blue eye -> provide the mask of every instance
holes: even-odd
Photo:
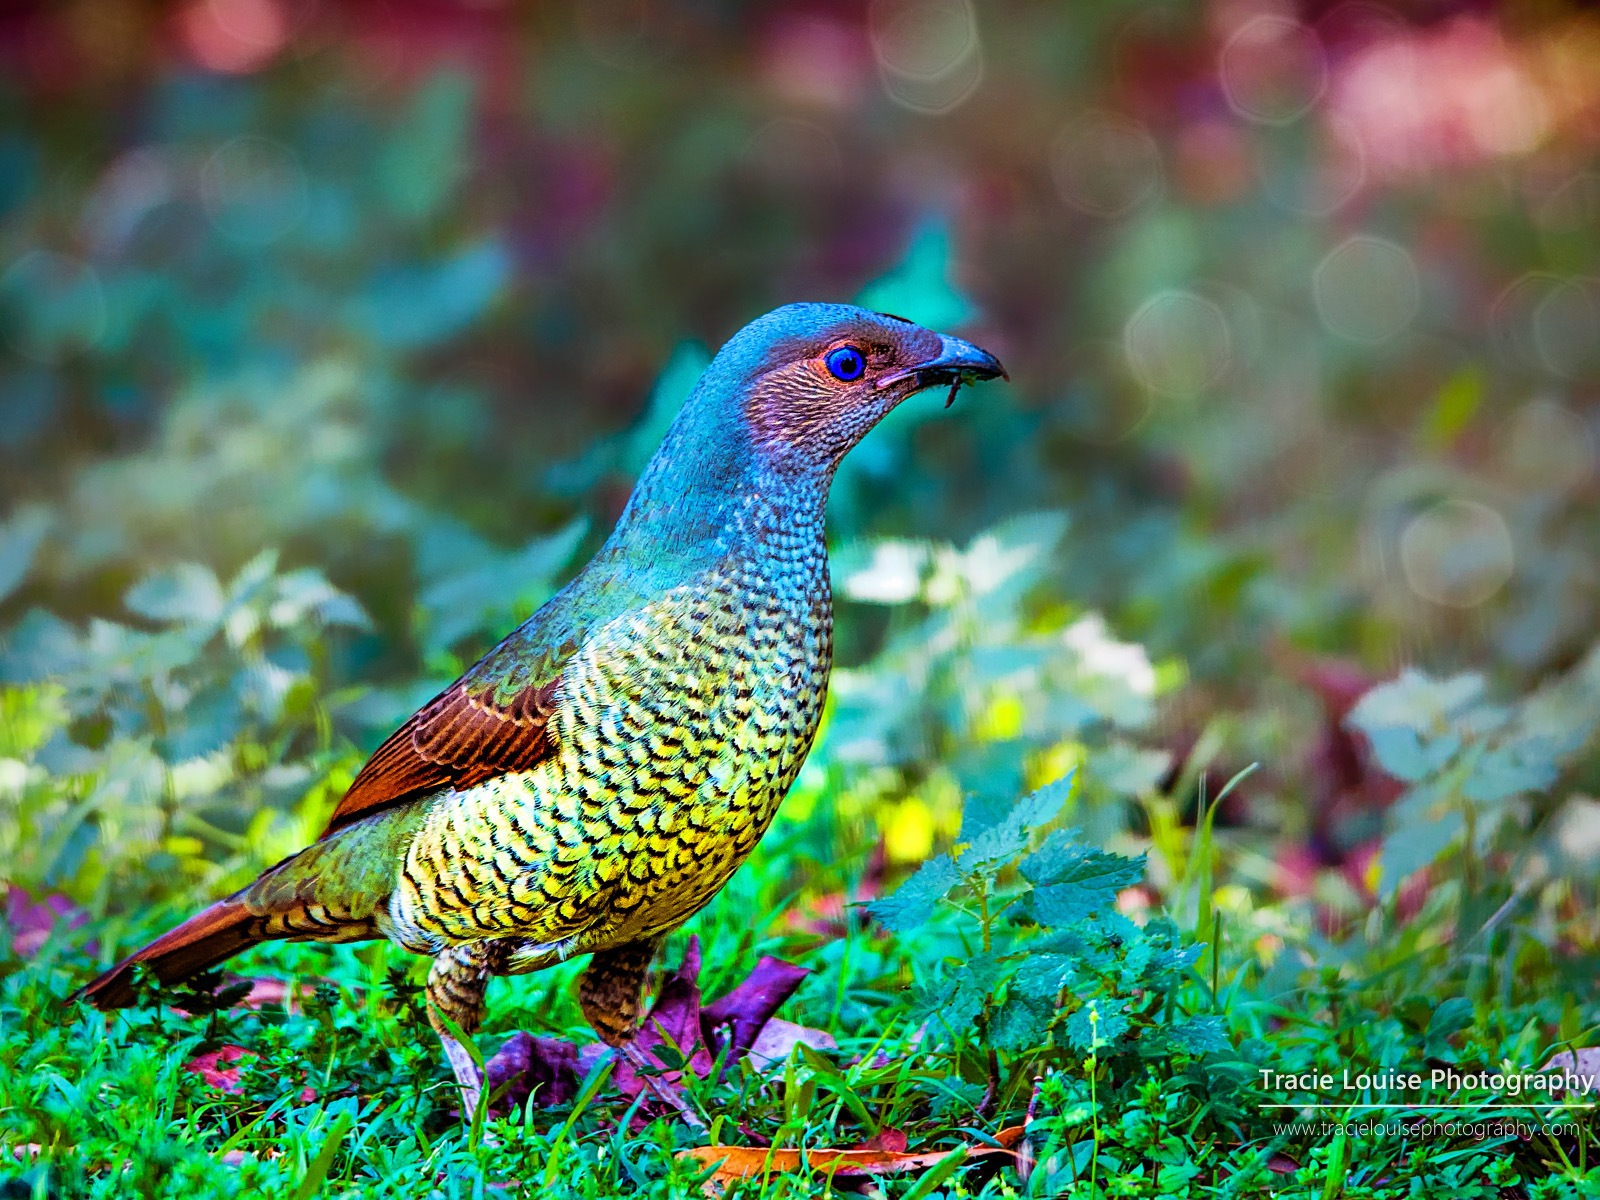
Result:
[[[830,373],[839,380],[849,382],[859,379],[865,370],[866,363],[862,351],[852,346],[844,346],[831,351],[824,360]]]

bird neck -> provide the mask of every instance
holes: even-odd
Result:
[[[825,558],[824,515],[832,468],[783,461],[752,442],[741,422],[707,422],[686,411],[674,425],[644,470],[609,540],[596,559],[641,572],[657,586],[672,586],[731,557],[781,573],[787,563]]]
[[[642,473],[611,539],[659,553],[705,550],[727,552],[790,539],[800,532],[811,534],[821,545],[823,516],[834,463],[808,461],[755,437],[737,394],[725,396],[705,392],[704,380],[680,411]]]
[[[642,475],[620,519],[612,538],[668,554],[701,549],[715,553],[754,549],[791,541],[798,535],[811,535],[820,545],[830,473],[789,473],[755,457],[734,465],[704,456],[677,460],[659,453]]]

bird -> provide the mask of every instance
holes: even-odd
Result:
[[[833,616],[825,532],[825,503],[840,460],[890,411],[912,394],[1007,376],[998,359],[972,343],[896,316],[842,304],[793,303],[756,318],[727,341],[705,369],[646,466],[608,539],[583,569],[520,626],[392,733],[358,771],[318,840],[136,951],[73,994],[102,1010],[135,1004],[140,966],[163,985],[186,980],[265,940],[344,942],[384,938],[432,960],[424,993],[467,1116],[481,1098],[482,1074],[464,1043],[481,1026],[491,977],[538,970],[580,954],[593,955],[578,980],[579,1008],[604,1043],[642,1063],[634,1041],[650,966],[663,937],[709,903],[763,836],[810,749],[821,719],[831,666]]]

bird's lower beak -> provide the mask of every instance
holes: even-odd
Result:
[[[876,385],[880,389],[904,382],[909,379],[916,381],[914,391],[949,383],[953,390],[963,384],[1000,377],[1009,378],[1002,364],[991,354],[966,340],[941,334],[941,348],[936,356],[924,362],[880,379]]]

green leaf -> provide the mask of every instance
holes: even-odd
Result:
[[[328,582],[319,570],[305,568],[281,575],[276,582],[276,595],[268,611],[268,621],[278,628],[291,628],[311,619],[324,626],[371,629],[371,622],[357,601]]]
[[[51,526],[49,511],[41,504],[20,509],[10,520],[0,524],[0,601],[4,599],[19,588],[26,579],[31,569],[38,550]]]
[[[519,549],[498,552],[462,530],[459,535],[443,522],[435,528],[428,573],[431,579],[417,597],[424,652],[430,655],[447,650],[474,633],[498,631],[521,620],[554,590],[554,578],[575,552],[587,530],[587,522],[580,517],[552,534],[536,536]]]
[[[1413,783],[1421,781],[1443,769],[1461,748],[1461,739],[1452,732],[1424,742],[1415,730],[1406,726],[1382,726],[1367,731],[1367,736],[1379,764],[1387,773],[1404,782]]]
[[[1059,928],[1074,924],[1113,906],[1118,892],[1143,878],[1144,858],[1129,859],[1074,841],[1072,831],[1059,831],[1050,837],[1038,851],[1024,859],[1020,866],[1023,876],[1036,885],[1031,899],[1033,915],[1042,924]]]
[[[1375,730],[1386,728],[1408,728],[1423,734],[1438,733],[1481,697],[1484,687],[1483,677],[1469,672],[1441,680],[1436,680],[1420,672],[1408,668],[1395,680],[1372,689],[1361,698],[1348,715],[1346,722],[1371,737]]]
[[[1496,803],[1527,792],[1544,790],[1554,783],[1559,774],[1557,766],[1540,752],[1545,747],[1511,744],[1490,749],[1477,759],[1462,789],[1462,794],[1469,800],[1479,803]]]
[[[1408,822],[1386,835],[1380,851],[1380,894],[1386,898],[1393,895],[1403,881],[1417,870],[1431,863],[1461,836],[1464,830],[1464,821],[1459,808],[1450,808],[1431,819]]]
[[[1054,1002],[1061,989],[1066,986],[1072,974],[1075,961],[1072,955],[1044,952],[1034,950],[1025,957],[1009,984],[1010,990],[1015,994],[1027,999]]]
[[[1144,749],[1120,740],[1113,742],[1097,752],[1091,760],[1090,770],[1094,778],[1116,795],[1135,797],[1154,791],[1171,767],[1172,755],[1168,751],[1156,749]]]
[[[958,1147],[923,1175],[905,1195],[904,1200],[922,1200],[934,1194],[935,1190],[939,1188],[965,1164],[968,1152],[965,1147]]]
[[[131,612],[155,621],[203,625],[219,620],[224,610],[225,594],[214,573],[207,567],[193,563],[181,563],[147,576],[125,593],[124,604]]]
[[[1010,969],[1010,965],[987,953],[978,953],[956,967],[938,985],[919,990],[912,1006],[913,1015],[919,1019],[938,1019],[953,1033],[959,1035],[970,1032],[986,1000],[993,996],[1004,974]]]
[[[1425,1037],[1425,1051],[1430,1056],[1436,1056],[1448,1049],[1447,1040],[1450,1036],[1472,1026],[1474,1019],[1474,1008],[1471,1001],[1463,997],[1450,997],[1436,1006],[1429,1021]]]
[[[1118,969],[1117,976],[1120,991],[1131,990],[1142,983],[1153,960],[1156,948],[1151,939],[1145,936],[1142,929],[1135,936],[1123,942],[1123,960]]]
[[[1026,848],[1034,832],[1057,817],[1071,792],[1074,775],[1070,774],[1038,789],[1017,801],[999,821],[969,832],[969,821],[964,819],[962,837],[969,842],[957,859],[962,870],[970,872],[978,868],[1009,862]]]
[[[1013,1051],[1037,1048],[1046,1035],[1053,1012],[1053,1005],[1013,994],[995,1012],[991,1020],[989,1032],[990,1039],[998,1049]]]
[[[1166,1031],[1167,1039],[1179,1050],[1197,1056],[1228,1051],[1232,1048],[1222,1018],[1215,1016],[1201,1016],[1173,1024]]]
[[[415,92],[377,161],[377,175],[382,184],[380,195],[395,215],[408,222],[420,221],[440,209],[463,178],[469,166],[469,141],[476,89],[472,77],[461,71],[441,71]]]
[[[897,539],[877,539],[869,543],[853,542],[833,554],[833,572],[840,594],[858,602],[891,605],[909,602],[919,596],[932,554],[929,543]]]
[[[948,854],[942,854],[926,861],[891,895],[868,903],[867,909],[871,916],[892,931],[903,933],[916,929],[931,918],[939,901],[954,887],[962,881],[962,875]]]
[[[463,331],[477,321],[508,285],[514,272],[510,247],[500,238],[490,237],[461,245],[441,259],[378,271],[354,303],[353,318],[375,340],[391,350],[413,350],[439,343]]]
[[[1065,1033],[1069,1043],[1082,1052],[1112,1047],[1129,1028],[1128,1018],[1120,1009],[1108,1007],[1104,1002],[1096,1004],[1097,1020],[1091,1021],[1091,1009],[1089,1005],[1082,1007],[1068,1019],[1065,1025]]]
[[[953,273],[952,236],[942,222],[930,221],[916,231],[901,261],[890,273],[867,285],[856,298],[858,304],[869,309],[896,314],[929,328],[946,329],[961,325],[973,315],[973,305],[950,281]]]
[[[1480,365],[1469,363],[1456,371],[1440,388],[1432,404],[1425,414],[1421,431],[1424,439],[1433,447],[1446,447],[1464,430],[1480,407],[1486,392],[1484,372]]]
[[[661,443],[677,414],[711,361],[711,357],[704,345],[694,341],[685,341],[678,344],[655,381],[642,416],[620,439],[618,469],[630,477],[637,477]]]
[[[294,1200],[310,1200],[321,1188],[326,1179],[334,1159],[355,1121],[356,1115],[352,1109],[345,1109],[334,1118],[317,1154],[308,1166],[306,1173],[294,1194]]]
[[[957,843],[968,844],[987,831],[1003,824],[1016,805],[1016,795],[974,792],[963,798],[962,821]],[[987,760],[989,756],[974,754],[977,759],[973,767],[973,775],[979,775],[988,772],[996,765]],[[1008,757],[1010,747],[994,747],[993,757]]]

